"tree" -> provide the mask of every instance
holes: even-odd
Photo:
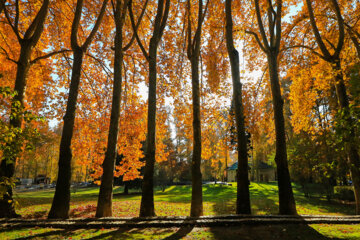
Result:
[[[170,7],[170,0],[159,0],[157,6],[157,11],[154,23],[152,36],[149,45],[149,51],[147,52],[142,43],[137,33],[132,11],[130,8],[130,16],[135,35],[142,52],[149,65],[149,76],[148,111],[147,133],[145,153],[145,165],[142,189],[142,194],[140,212],[140,217],[150,217],[155,216],[154,203],[154,194],[153,190],[154,184],[154,171],[156,147],[155,143],[156,117],[156,94],[157,72],[156,65],[157,67],[157,50],[163,34],[166,25]]]
[[[0,119],[0,159],[3,163],[1,164],[14,165],[16,160],[25,150],[31,150],[34,146],[34,139],[39,136],[37,130],[33,125],[34,120],[40,120],[29,111],[25,110],[19,102],[14,102],[15,92],[8,87],[0,87],[0,91],[1,113],[8,113],[8,109],[11,108],[11,118],[22,118],[25,120],[23,126],[17,127],[9,126],[8,121],[9,119],[2,117]],[[15,202],[13,198],[13,191],[16,181],[14,175],[14,171],[5,173],[2,167],[0,170],[0,216],[4,218],[9,218],[20,217],[15,212]]]
[[[360,157],[358,151],[358,147],[353,139],[355,138],[356,134],[354,127],[353,117],[349,115],[350,113],[350,105],[343,74],[340,55],[344,45],[345,33],[345,26],[337,0],[330,0],[331,6],[336,15],[336,19],[339,31],[338,41],[337,45],[331,44],[334,51],[333,53],[330,52],[324,42],[317,25],[311,0],[306,0],[306,4],[309,14],[310,22],[316,41],[321,52],[321,54],[315,51],[313,51],[316,55],[320,57],[332,66],[333,74],[335,81],[335,87],[338,104],[338,106],[343,113],[342,117],[347,123],[350,128],[350,134],[346,139],[348,159],[352,180],[353,180],[356,203],[356,213],[360,215]]]
[[[231,8],[231,0],[226,0],[225,4],[226,16],[226,42],[231,65],[233,86],[233,99],[235,107],[236,130],[237,134],[237,146],[238,158],[237,181],[237,193],[236,214],[251,214],[250,199],[248,173],[248,164],[247,143],[247,139],[245,131],[245,125],[243,105],[242,98],[242,85],[240,81],[240,77],[239,54],[234,46],[233,33],[233,26]]]
[[[190,61],[191,65],[192,98],[193,124],[193,151],[191,168],[192,178],[192,191],[191,208],[190,217],[198,217],[203,215],[202,185],[201,162],[202,145],[201,142],[201,128],[200,105],[200,91],[199,68],[199,62],[201,42],[201,34],[202,26],[206,13],[207,7],[209,2],[208,0],[204,10],[202,0],[198,0],[198,11],[197,26],[194,35],[192,35],[192,24],[191,17],[192,13],[191,8],[191,0],[187,0],[187,55]]]
[[[91,32],[82,45],[79,45],[78,39],[78,35],[84,0],[78,0],[76,4],[76,8],[71,31],[71,47],[73,51],[73,58],[72,73],[66,111],[64,118],[64,123],[60,145],[58,176],[56,188],[50,212],[48,218],[69,218],[70,191],[71,169],[71,161],[72,157],[71,148],[71,142],[73,134],[76,106],[80,81],[83,57],[95,36],[96,33],[99,28],[105,12],[108,0],[104,0],[99,14]]]
[[[19,1],[15,1],[15,12],[14,23],[12,20],[5,4],[6,1],[1,1],[0,5],[5,15],[7,22],[10,26],[20,45],[20,54],[18,60],[11,60],[17,65],[17,69],[14,90],[17,94],[13,96],[10,116],[15,116],[10,118],[10,123],[9,121],[10,128],[21,128],[22,120],[22,115],[16,115],[17,109],[19,108],[18,103],[22,108],[24,105],[24,100],[27,75],[32,64],[33,64],[41,58],[31,60],[33,49],[37,44],[41,36],[48,11],[49,5],[49,0],[44,0],[38,12],[23,35],[19,29],[19,22],[20,14]],[[5,177],[10,178],[14,176],[15,170],[16,157],[11,159],[2,159],[0,166],[0,178]],[[11,204],[12,196],[12,192],[11,190],[6,194],[9,196],[9,200],[0,200],[0,207],[1,211],[4,216],[17,216],[14,209]],[[16,147],[16,142],[20,140],[16,136],[13,141],[8,143],[10,148],[13,146]]]
[[[282,21],[282,0],[276,0],[275,6],[271,0],[264,3],[262,3],[267,5],[267,15],[269,27],[269,39],[268,39],[262,19],[262,12],[260,6],[259,0],[254,0],[255,6],[255,10],[258,26],[262,41],[261,41],[256,32],[248,31],[247,32],[255,37],[258,44],[262,51],[266,54],[267,58],[268,67],[271,86],[272,99],[275,123],[276,143],[276,151],[275,160],[277,167],[279,194],[279,213],[286,215],[297,215],[296,207],[292,189],[290,176],[288,166],[286,142],[285,129],[285,123],[283,110],[284,100],[282,99],[278,65],[281,41]]]
[[[129,49],[134,39],[134,36],[129,43],[123,47],[123,39],[122,35],[129,2],[128,0],[123,1],[117,0],[115,4],[113,1],[113,7],[116,30],[114,42],[115,46],[114,67],[114,73],[113,96],[111,111],[110,123],[107,147],[103,164],[103,172],[98,200],[98,205],[96,215],[98,217],[107,217],[112,216],[112,194],[114,174],[114,168],[117,151],[118,136],[120,117],[120,109],[122,89],[122,77],[123,55],[124,55],[123,51]],[[147,6],[147,0],[138,21],[137,27],[138,27]]]

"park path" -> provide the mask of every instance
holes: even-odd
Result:
[[[0,228],[4,229],[9,228],[27,228],[38,227],[49,228],[47,227],[66,229],[90,229],[113,228],[155,228],[192,226],[197,227],[217,227],[226,226],[249,225],[260,225],[283,224],[360,224],[360,215],[354,216],[335,216],[313,215],[291,216],[269,215],[254,216],[244,215],[227,215],[225,216],[206,216],[198,218],[182,217],[165,217],[143,218],[99,218],[59,220],[39,220],[35,219],[31,220],[19,219],[0,219]]]

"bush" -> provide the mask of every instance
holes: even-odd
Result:
[[[341,200],[351,201],[355,201],[354,193],[353,188],[352,186],[336,186],[334,189],[335,194],[335,198]]]

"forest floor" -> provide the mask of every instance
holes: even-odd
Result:
[[[18,229],[0,228],[0,239],[263,239],[360,239],[360,225],[300,224],[281,224],[267,225],[248,225],[225,227],[186,227],[154,228],[88,229],[70,230],[46,228],[32,228]],[[190,211],[191,188],[187,186],[171,186],[162,191],[156,191],[155,200],[155,208],[157,216],[188,216]],[[236,184],[231,186],[221,185],[204,185],[203,191],[204,203],[204,215],[221,215],[234,214],[235,210],[236,190]],[[344,204],[336,202],[329,202],[324,198],[306,198],[297,186],[293,186],[296,200],[298,213],[302,215],[333,215],[344,216],[354,214],[354,206],[350,204]],[[18,212],[26,219],[45,219],[50,208],[54,190],[41,190],[34,192],[15,193],[15,197],[20,206]],[[250,185],[252,213],[258,215],[276,215],[278,211],[277,188],[276,183],[261,184],[254,183]],[[98,188],[80,188],[72,192],[71,207],[71,218],[85,218],[94,217],[96,208]],[[114,200],[113,207],[114,217],[138,217],[141,196],[135,190],[128,195],[121,194],[123,188],[117,187],[114,192]]]

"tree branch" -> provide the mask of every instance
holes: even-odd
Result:
[[[4,48],[0,46],[1,49],[4,53],[6,57],[6,59],[7,59],[12,62],[16,64],[17,64],[19,63],[15,60],[14,60],[11,58],[10,57],[8,53]]]
[[[164,31],[164,29],[166,25],[169,12],[170,6],[170,0],[166,0],[164,13],[162,19],[160,27],[160,37],[161,37]]]
[[[72,21],[71,36],[71,47],[73,50],[79,48],[80,48],[77,35],[80,23],[82,12],[83,4],[83,0],[77,0],[76,8],[73,23]]]
[[[331,0],[337,19],[337,20],[339,27],[339,37],[338,44],[335,51],[334,55],[334,58],[338,58],[343,47],[344,43],[345,36],[344,21],[342,17],[340,8],[338,4],[337,0]]]
[[[26,31],[24,35],[24,39],[32,39],[33,42],[37,42],[42,32],[44,23],[47,15],[49,4],[49,0],[44,0],[44,1],[38,13],[32,22],[29,27]]]
[[[5,1],[2,1],[1,3],[3,6],[4,13],[9,25],[10,25],[10,26],[15,34],[19,42],[21,42],[22,39],[19,32],[12,23],[8,12],[5,5]]]
[[[72,52],[72,50],[64,49],[61,50],[52,52],[42,56],[36,58],[31,61],[30,60],[30,64],[34,64],[41,60],[43,60],[49,58],[53,56],[61,53]]]
[[[281,27],[282,23],[282,0],[278,0],[276,1],[277,6],[276,21],[276,40],[275,46],[277,51],[279,51],[281,43],[281,39],[282,31]]]
[[[311,51],[314,54],[326,61],[326,57],[316,51],[315,50],[314,48],[304,45],[296,45],[292,46],[286,47],[280,50],[280,52],[282,52],[286,51],[290,49],[299,48],[304,48]]]
[[[308,10],[309,14],[310,21],[315,37],[317,43],[324,57],[329,60],[332,57],[325,45],[320,34],[318,27],[317,27],[312,6],[311,0],[306,0]]]
[[[16,0],[15,4],[16,12],[15,20],[14,25],[15,29],[18,31],[19,15],[19,0]]]
[[[259,5],[259,0],[255,0],[255,7],[257,20],[261,36],[263,40],[263,49],[266,49],[265,54],[270,48],[270,46],[267,39],[266,34],[262,20],[261,15],[261,13]]]
[[[133,31],[138,44],[143,54],[147,61],[149,61],[149,55],[144,47],[144,46],[141,41],[138,35],[137,30],[138,30],[135,25],[133,12],[132,9],[131,4],[129,4],[129,14]]]
[[[245,33],[250,34],[254,36],[258,44],[262,51],[266,53],[267,51],[261,42],[261,41],[258,35],[254,32],[247,30],[245,30]]]
[[[90,53],[86,53],[86,57],[87,56],[93,59],[97,62],[98,62],[105,72],[109,78],[112,78],[111,74],[113,74],[113,73],[102,61],[91,54]]]
[[[105,13],[106,8],[108,1],[109,0],[104,0],[101,8],[100,13],[91,32],[83,45],[82,47],[85,51],[88,48],[99,28],[101,24],[103,17]]]
[[[146,9],[148,4],[149,0],[146,0],[146,1],[143,8],[141,13],[138,19],[137,23],[135,27],[135,31],[137,32],[140,25]],[[126,47],[123,47],[123,51],[127,51],[131,46],[136,38],[135,34],[133,34],[131,39],[130,39],[129,43],[124,46]]]

